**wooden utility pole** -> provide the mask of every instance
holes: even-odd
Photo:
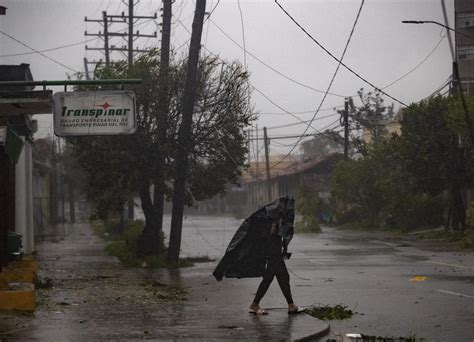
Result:
[[[88,66],[88,62],[87,58],[84,57],[84,67],[86,80],[90,80],[90,78]]]
[[[151,223],[146,226],[139,241],[139,248],[143,254],[156,254],[160,253],[160,236],[163,226],[163,219],[166,187],[165,180],[165,173],[166,163],[165,154],[167,142],[167,128],[169,101],[168,95],[169,83],[169,70],[170,48],[172,5],[172,0],[163,0],[163,14],[161,44],[159,77],[157,118],[158,139],[159,145],[156,151],[157,155],[157,163],[155,175],[153,182],[154,186],[153,201],[147,200],[152,213],[152,218],[146,221]],[[148,189],[149,184],[145,184],[141,196],[146,196],[150,197]]]
[[[168,255],[168,260],[172,262],[178,262],[181,243],[183,212],[184,214],[184,199],[186,183],[186,179],[188,172],[188,155],[191,149],[192,118],[196,94],[197,78],[197,72],[202,33],[206,4],[206,0],[196,0],[196,7],[194,15],[188,60],[187,65],[186,79],[184,88],[183,115],[178,138],[175,175],[173,194],[173,202],[169,244]]]
[[[347,97],[345,100],[345,107],[343,121],[344,119],[344,156],[347,160],[348,156],[349,144],[349,100]]]
[[[259,206],[262,204],[260,198],[260,173],[259,166],[260,168],[259,159],[259,141],[258,126],[257,124],[255,129],[256,135],[256,141],[255,139],[256,147],[256,176],[257,180],[256,185],[256,202]]]
[[[128,11],[129,9],[129,14],[128,19],[129,17],[128,24],[128,64],[130,67],[133,63],[133,42],[134,36],[133,32],[134,20],[133,21],[134,15],[133,16],[134,10],[134,0],[129,0]]]
[[[134,39],[139,37],[156,38],[157,36],[157,31],[150,35],[151,34],[142,34],[138,31],[135,33],[133,32],[134,20],[141,19],[156,19],[157,15],[156,13],[152,16],[134,16],[134,5],[133,0],[129,0],[129,10],[127,15],[123,12],[119,15],[108,15],[106,11],[103,11],[103,19],[89,19],[85,17],[85,22],[94,22],[101,23],[103,26],[104,32],[92,33],[85,32],[85,36],[93,36],[102,37],[104,40],[104,48],[91,48],[86,45],[86,50],[91,50],[104,51],[106,66],[109,66],[111,59],[111,52],[114,51],[127,52],[129,65],[133,65],[133,57],[135,52],[147,52],[151,50],[147,49],[134,49],[133,46]],[[123,24],[127,22],[128,28],[127,32],[109,32],[109,23],[119,23]],[[120,37],[128,40],[128,45],[119,47],[110,44],[111,37]],[[99,61],[90,61],[86,64],[95,64]]]
[[[267,128],[265,127],[263,128],[264,132],[264,140],[265,154],[266,174],[267,195],[267,202],[270,202],[272,199],[271,183],[270,178],[270,173],[269,152],[269,139],[267,135]]]

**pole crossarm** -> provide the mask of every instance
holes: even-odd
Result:
[[[0,81],[0,87],[3,86],[44,86],[42,87],[51,86],[61,86],[84,85],[111,85],[134,84],[141,84],[143,81],[140,79],[106,79],[102,80],[54,80],[32,81]]]

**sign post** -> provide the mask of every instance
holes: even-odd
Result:
[[[53,110],[54,122],[54,131],[57,136],[76,136],[99,135],[126,135],[133,134],[136,130],[136,102],[134,93],[130,91],[89,91],[85,92],[59,92],[54,95],[54,106]]]

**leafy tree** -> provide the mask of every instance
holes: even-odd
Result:
[[[169,68],[168,81],[169,110],[166,125],[166,145],[160,144],[157,112],[159,107],[158,90],[159,59],[156,51],[139,56],[130,70],[125,62],[114,63],[108,69],[101,65],[95,71],[96,78],[142,78],[143,84],[130,87],[137,95],[137,133],[129,136],[99,137],[84,137],[68,139],[74,149],[74,155],[87,170],[89,194],[109,196],[113,194],[118,204],[123,203],[133,194],[139,194],[146,221],[145,229],[149,229],[153,238],[153,249],[144,252],[158,253],[161,229],[160,222],[161,214],[157,205],[157,200],[164,193],[168,198],[171,194],[178,131],[181,120],[185,69],[185,61],[181,60],[172,61]],[[187,205],[192,205],[194,201],[206,199],[224,191],[226,183],[236,181],[244,164],[246,151],[245,142],[245,128],[253,118],[246,87],[248,75],[238,62],[226,63],[213,57],[203,56],[199,62],[197,97],[194,107],[192,141],[194,146],[189,158],[191,168],[188,177],[185,197]]]
[[[372,224],[386,224],[393,226],[406,228],[423,227],[435,227],[444,223],[454,229],[462,229],[465,224],[466,210],[464,192],[469,180],[468,154],[466,148],[465,125],[462,117],[451,108],[459,102],[454,98],[444,98],[439,96],[410,106],[404,109],[401,124],[402,135],[382,138],[367,147],[364,159],[347,161],[338,165],[333,180],[333,196],[339,212],[354,220]],[[443,222],[447,211],[448,222]],[[459,133],[454,130],[456,126]]]
[[[326,155],[333,153],[342,153],[344,149],[344,138],[340,136],[337,132],[327,130],[321,134],[315,136],[311,139],[303,142],[301,145],[301,150],[304,158],[313,159],[319,159]]]
[[[352,98],[349,99],[349,120],[350,128],[356,130],[356,134],[352,134],[351,139],[353,145],[356,150],[363,155],[367,154],[367,148],[366,144],[362,139],[360,135],[360,130],[366,130],[370,136],[372,143],[376,144],[384,138],[388,134],[385,125],[386,121],[394,118],[393,104],[389,106],[384,105],[384,101],[381,92],[376,90],[373,92],[364,93],[364,89],[359,89],[358,94],[361,104],[361,105],[357,107],[355,106]],[[338,110],[338,113],[343,114],[344,110]]]
[[[336,167],[333,174],[331,186],[331,196],[338,215],[338,221],[342,223],[346,221],[356,221],[366,223],[370,225],[376,225],[379,221],[379,216],[385,204],[385,197],[381,187],[378,166],[372,158],[365,158],[358,160],[347,160],[339,162]]]
[[[447,195],[448,211],[446,227],[461,231],[465,228],[467,204],[465,200],[465,192],[468,186],[469,178],[469,172],[468,161],[469,157],[465,126],[464,115],[459,110],[459,98],[455,97],[446,98],[438,97],[412,105],[405,110],[402,125],[403,152],[407,168],[414,178],[417,186],[421,191],[433,196]]]
[[[302,218],[296,225],[297,230],[303,232],[320,232],[321,230],[320,225],[322,216],[328,214],[328,210],[327,206],[319,196],[317,187],[312,184],[306,184],[299,187],[296,203],[296,209]]]

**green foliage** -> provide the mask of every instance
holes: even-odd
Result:
[[[160,254],[156,255],[138,256],[137,246],[137,242],[144,228],[144,222],[141,220],[128,220],[124,222],[123,229],[118,229],[120,222],[116,219],[105,223],[98,221],[93,221],[93,229],[95,233],[109,241],[106,247],[107,254],[117,257],[124,266],[129,267],[137,267],[160,268],[164,267],[173,268],[189,267],[194,265],[195,263],[212,261],[209,257],[205,256],[185,258],[181,259],[176,263],[169,263],[166,254],[166,249],[164,245],[164,241],[165,237],[162,231],[160,235]]]
[[[310,140],[304,141],[301,145],[301,150],[304,157],[310,159],[319,159],[332,153],[342,153],[344,149],[344,139],[339,134],[331,130],[327,130],[322,134],[317,135]]]
[[[296,203],[296,211],[302,216],[302,220],[296,223],[295,227],[296,232],[307,233],[318,233],[321,231],[319,219],[322,215],[328,215],[328,208],[319,197],[318,189],[313,185],[303,185],[299,187]]]
[[[99,218],[106,219],[111,212],[120,212],[125,203],[137,194],[150,196],[148,191],[142,191],[155,184],[155,191],[161,192],[170,197],[172,192],[175,155],[177,148],[177,138],[182,116],[184,83],[186,72],[186,59],[171,60],[167,79],[169,104],[168,117],[163,125],[159,118],[160,100],[158,96],[161,86],[159,82],[159,51],[153,50],[148,53],[140,55],[134,62],[133,67],[129,68],[125,62],[112,63],[108,69],[102,64],[95,69],[95,79],[116,78],[141,78],[144,83],[127,87],[135,92],[137,99],[137,132],[129,136],[67,138],[74,151],[74,156],[84,168],[87,181],[85,191],[91,201],[96,204]],[[187,177],[186,200],[187,205],[192,205],[194,201],[206,199],[223,192],[227,183],[237,181],[247,153],[245,132],[246,128],[254,118],[253,109],[250,105],[247,81],[249,76],[243,67],[237,62],[227,63],[213,57],[203,56],[199,64],[198,73],[198,84],[193,121],[191,154],[189,160],[190,170]],[[156,209],[151,205],[143,208],[147,222],[147,229],[154,226],[156,213],[149,212]],[[164,134],[166,138],[159,138]]]
[[[158,282],[155,282],[146,286],[145,289],[153,294],[154,297],[159,300],[169,302],[182,301],[187,299],[187,293],[186,289],[176,286],[166,284]]]
[[[339,162],[334,171],[332,179],[332,190],[331,194],[336,211],[337,221],[344,224],[346,220],[351,219],[371,225],[376,225],[379,221],[379,216],[386,202],[385,196],[380,185],[380,179],[377,164],[372,158],[368,157],[360,160],[348,160]]]
[[[448,101],[442,98],[434,98],[427,102],[412,105],[403,111],[402,135],[382,138],[368,147],[364,159],[341,161],[335,169],[332,180],[332,198],[336,212],[338,223],[356,222],[368,226],[387,226],[393,228],[411,229],[421,227],[437,227],[445,223],[444,215],[447,204],[446,192],[450,185],[450,174],[449,163],[451,162],[448,149],[450,136],[445,118]]]
[[[342,320],[351,318],[353,316],[354,312],[345,306],[339,304],[333,307],[329,306],[313,307],[305,309],[305,313],[310,315],[321,320]]]
[[[473,229],[474,229],[474,201],[471,201],[468,208],[467,213],[467,222],[468,228]]]
[[[370,136],[371,143],[376,145],[387,136],[387,131],[382,123],[394,118],[393,104],[388,106],[384,105],[384,100],[380,91],[369,92],[365,93],[363,88],[358,91],[358,96],[361,102],[361,106],[355,107],[353,103],[353,99],[349,97],[349,126],[357,130],[358,131],[362,129]],[[366,155],[368,147],[359,135],[352,135],[350,139],[355,150],[363,155]],[[338,110],[337,112],[342,115],[345,110]]]

